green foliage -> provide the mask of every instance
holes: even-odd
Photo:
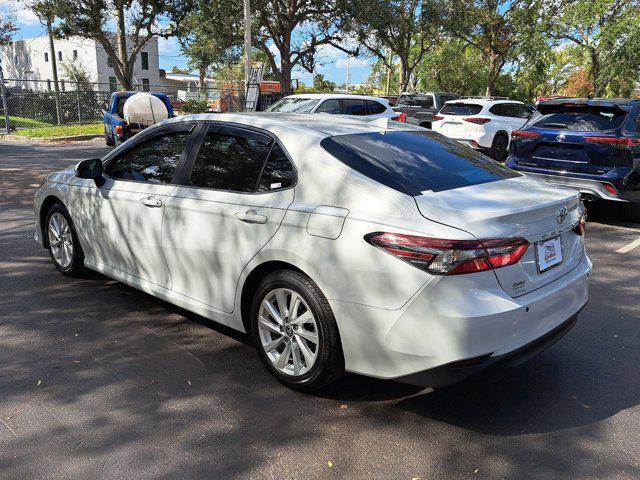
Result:
[[[194,114],[203,113],[207,112],[209,108],[206,100],[201,100],[191,99],[186,101],[180,109],[184,114]]]
[[[10,43],[13,33],[18,30],[12,18],[7,18],[1,11],[0,14],[0,46],[6,45]]]
[[[336,87],[335,83],[324,79],[324,75],[320,74],[315,74],[313,81],[313,89],[317,92],[333,92]]]
[[[11,129],[27,127],[44,127],[51,126],[50,124],[36,120],[28,118],[13,116],[9,116],[10,127]]]

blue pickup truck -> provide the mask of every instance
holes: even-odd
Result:
[[[109,146],[112,146],[129,138],[137,133],[138,129],[133,126],[127,125],[123,117],[123,110],[126,100],[138,92],[130,91],[113,92],[106,108],[103,112],[103,116],[105,143]],[[160,99],[166,105],[169,118],[174,116],[173,109],[169,98],[166,94],[150,92],[150,94]]]

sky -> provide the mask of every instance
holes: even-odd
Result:
[[[316,57],[316,72],[324,75],[325,79],[340,84],[346,83],[347,67],[347,54],[332,46],[326,45],[321,47]],[[46,35],[46,31],[37,18],[31,11],[23,8],[16,0],[0,1],[0,11],[11,12],[16,20],[18,29],[13,38],[17,40],[42,36]],[[175,66],[182,68],[187,68],[186,58],[181,54],[177,37],[166,39],[158,38],[159,58],[160,68],[170,70]],[[352,84],[364,83],[369,75],[373,59],[361,57],[357,58],[351,57],[349,70]],[[300,69],[293,71],[292,77],[299,80],[306,85],[312,85],[312,74]],[[275,47],[271,50],[278,53]]]

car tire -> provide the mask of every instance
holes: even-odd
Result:
[[[253,337],[260,359],[268,370],[285,386],[299,391],[308,392],[317,390],[334,381],[344,373],[344,362],[338,329],[333,313],[326,298],[315,283],[307,276],[299,272],[291,270],[281,270],[272,273],[263,279],[259,285],[253,298],[251,309],[251,326]]]
[[[46,238],[46,244],[52,260],[55,266],[61,273],[71,276],[77,276],[85,272],[84,261],[84,254],[82,249],[72,220],[66,208],[61,203],[55,203],[48,210],[45,218],[45,222],[43,226],[43,234]]]
[[[630,203],[625,206],[625,218],[632,222],[640,222],[640,203]]]
[[[105,128],[104,138],[105,136],[105,144],[108,146],[113,146],[115,145],[115,141],[114,140],[108,133]]]
[[[489,156],[495,160],[499,162],[503,162],[506,160],[508,149],[508,139],[506,135],[502,133],[497,133],[494,138],[491,147],[489,151]]]

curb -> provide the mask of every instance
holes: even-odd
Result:
[[[0,140],[30,143],[53,143],[58,142],[81,141],[90,140],[103,137],[103,134],[94,134],[70,136],[52,137],[33,137],[33,138],[9,134],[0,135]]]

